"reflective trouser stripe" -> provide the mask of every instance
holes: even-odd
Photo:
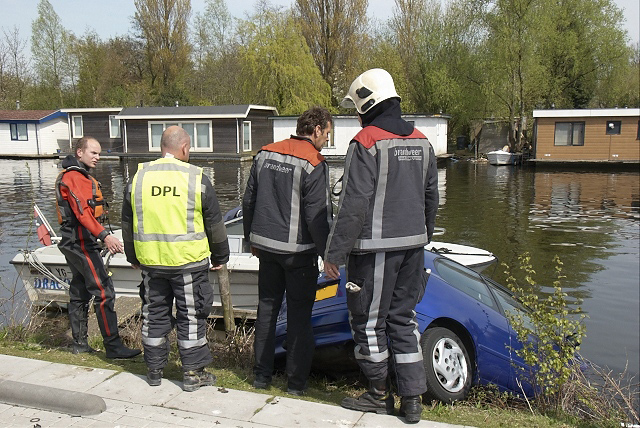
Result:
[[[347,280],[354,282],[362,288],[358,293],[347,293],[347,301],[353,337],[356,345],[354,354],[367,379],[376,380],[385,379],[388,375],[388,358],[392,355],[394,359],[399,395],[420,395],[426,391],[426,382],[420,343],[420,335],[415,310],[416,303],[423,293],[426,276],[424,274],[424,248],[416,248],[408,250],[357,255],[351,254],[348,261]]]
[[[150,368],[164,367],[168,357],[168,347],[167,336],[171,332],[173,323],[171,312],[174,300],[176,309],[176,323],[178,348],[184,369],[200,368],[209,363],[212,359],[207,343],[206,332],[206,317],[198,315],[198,308],[205,304],[210,305],[211,301],[204,301],[202,296],[207,289],[211,290],[208,281],[208,269],[186,273],[173,273],[169,271],[150,271],[143,268],[143,289],[141,295],[143,302],[142,312],[143,316],[142,337],[145,350],[145,361]]]

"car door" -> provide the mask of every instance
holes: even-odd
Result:
[[[439,258],[434,261],[434,266],[438,275],[453,287],[475,300],[471,305],[466,302],[462,303],[462,298],[458,298],[458,307],[464,307],[464,314],[457,314],[454,319],[464,320],[463,324],[469,331],[476,344],[477,352],[477,374],[480,380],[497,384],[504,389],[510,387],[511,381],[510,335],[508,323],[494,297],[480,274],[449,259]]]

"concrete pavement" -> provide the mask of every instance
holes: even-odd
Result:
[[[341,407],[274,395],[212,387],[204,387],[192,393],[183,392],[179,382],[163,379],[161,387],[149,387],[144,376],[110,370],[54,363],[4,355],[0,355],[0,425],[6,427],[66,427],[70,426],[98,428],[103,427],[247,427],[329,427],[352,428],[377,427],[391,428],[407,426],[400,417],[350,411]],[[412,427],[451,428],[460,426],[427,421],[423,420]]]

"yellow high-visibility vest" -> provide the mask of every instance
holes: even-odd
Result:
[[[211,255],[204,227],[202,212],[202,169],[174,158],[166,157],[151,162],[140,164],[132,182],[131,195],[131,203],[133,210],[133,218],[134,246],[137,258],[141,264],[146,266],[177,267],[204,260]]]

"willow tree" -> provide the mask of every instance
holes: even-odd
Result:
[[[302,33],[300,25],[290,13],[268,7],[264,7],[249,20],[242,23],[241,37],[246,40],[240,52],[243,69],[243,98],[245,103],[263,104],[275,106],[281,115],[297,115],[313,105],[329,106],[330,102],[330,87],[324,80],[320,71],[316,66]]]
[[[183,99],[187,95],[180,89],[181,81],[190,64],[191,46],[189,42],[188,24],[191,11],[191,0],[134,0],[136,10],[133,20],[134,27],[138,31],[137,36],[144,42],[150,82],[151,87],[157,95],[157,102],[163,104],[172,103],[175,98]]]
[[[365,70],[356,70],[355,66],[367,42],[369,33],[367,26],[368,21],[367,14],[368,0],[295,0],[295,13],[300,27],[315,62],[321,73],[323,78],[331,87],[333,105],[337,106],[352,80],[356,75]]]

